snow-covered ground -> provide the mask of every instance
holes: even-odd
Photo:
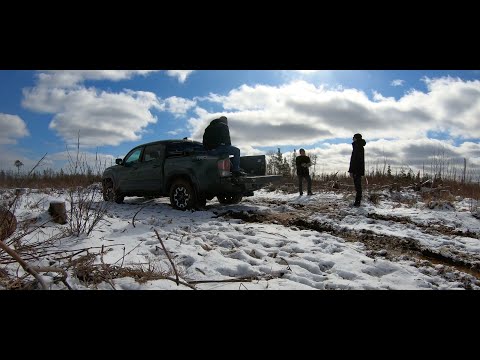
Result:
[[[125,204],[105,203],[98,192],[94,204],[106,206],[106,214],[89,235],[62,236],[61,231],[70,229],[70,224],[60,225],[50,222],[38,228],[49,219],[48,208],[51,200],[68,200],[67,192],[28,190],[17,199],[15,212],[18,222],[16,237],[24,231],[36,229],[19,240],[23,244],[37,244],[48,240],[51,244],[40,261],[28,260],[33,265],[61,267],[67,271],[69,286],[74,289],[158,289],[201,290],[376,289],[480,289],[480,221],[472,212],[472,199],[459,199],[450,206],[438,206],[431,209],[418,199],[414,201],[400,201],[416,197],[415,193],[384,194],[377,205],[365,200],[360,208],[351,207],[351,198],[340,193],[322,192],[309,197],[263,190],[235,205],[221,205],[215,200],[209,201],[205,210],[184,212],[172,209],[167,198],[149,200],[138,197],[125,198]],[[59,273],[47,272],[42,275],[50,289],[66,289],[64,283],[58,281]],[[12,274],[23,271],[17,263],[0,263],[0,268]],[[132,274],[149,273],[152,269],[171,278],[141,278]],[[104,265],[104,280],[94,281],[93,269],[101,270]],[[181,283],[177,286],[174,268],[178,273]],[[171,257],[173,267],[163,249],[163,244]],[[1,260],[8,258],[0,250]],[[137,270],[121,272],[120,268]],[[4,191],[4,197],[11,193]]]

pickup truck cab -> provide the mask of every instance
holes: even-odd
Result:
[[[169,196],[171,204],[176,209],[182,210],[205,207],[207,201],[216,197],[221,204],[232,204],[239,203],[244,196],[253,196],[253,192],[272,182],[280,180],[281,176],[276,175],[266,176],[266,162],[265,155],[241,157],[241,167],[248,175],[234,178],[230,171],[231,162],[228,155],[209,155],[200,142],[184,139],[182,140],[168,140],[153,142],[137,146],[133,149],[122,159],[116,159],[116,165],[108,168],[104,172],[102,178],[102,188],[104,200],[122,203],[126,196],[161,197]]]

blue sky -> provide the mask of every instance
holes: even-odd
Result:
[[[241,148],[243,155],[263,154],[279,148],[286,154],[302,147],[318,158],[317,172],[346,171],[351,151],[351,136],[360,131],[367,142],[365,151],[368,168],[387,163],[394,167],[408,167],[414,170],[429,167],[441,155],[454,167],[466,158],[470,171],[477,173],[480,166],[480,71],[385,70],[298,71],[294,70],[153,70],[94,70],[24,71],[0,70],[0,169],[14,170],[13,162],[18,159],[25,163],[24,170],[28,170],[47,152],[42,168],[65,169],[68,163],[66,149],[73,152],[79,135],[82,155],[88,162],[96,156],[111,162],[124,155],[135,145],[156,140],[186,137],[201,141],[203,131],[210,121],[220,115],[228,116],[233,144]]]

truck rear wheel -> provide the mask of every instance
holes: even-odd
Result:
[[[187,180],[181,179],[176,179],[173,183],[170,189],[170,201],[172,206],[176,209],[181,210],[185,210],[195,208],[196,202],[196,197],[192,185]]]
[[[217,197],[218,201],[222,204],[235,204],[239,203],[242,199],[242,195],[238,194],[235,194],[231,195],[218,195]]]

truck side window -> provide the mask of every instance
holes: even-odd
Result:
[[[163,158],[164,146],[161,144],[153,144],[155,145],[150,145],[145,148],[144,162],[155,161]]]
[[[172,142],[167,144],[166,155],[167,157],[174,156],[182,156],[186,155],[206,151],[203,147],[202,143],[190,141],[181,141],[177,142]]]
[[[139,148],[134,150],[125,158],[124,163],[126,166],[131,165],[134,163],[138,163],[142,152],[143,148]]]
[[[172,142],[167,145],[167,156],[177,156],[182,154],[184,149],[184,147],[183,143],[179,142]]]

